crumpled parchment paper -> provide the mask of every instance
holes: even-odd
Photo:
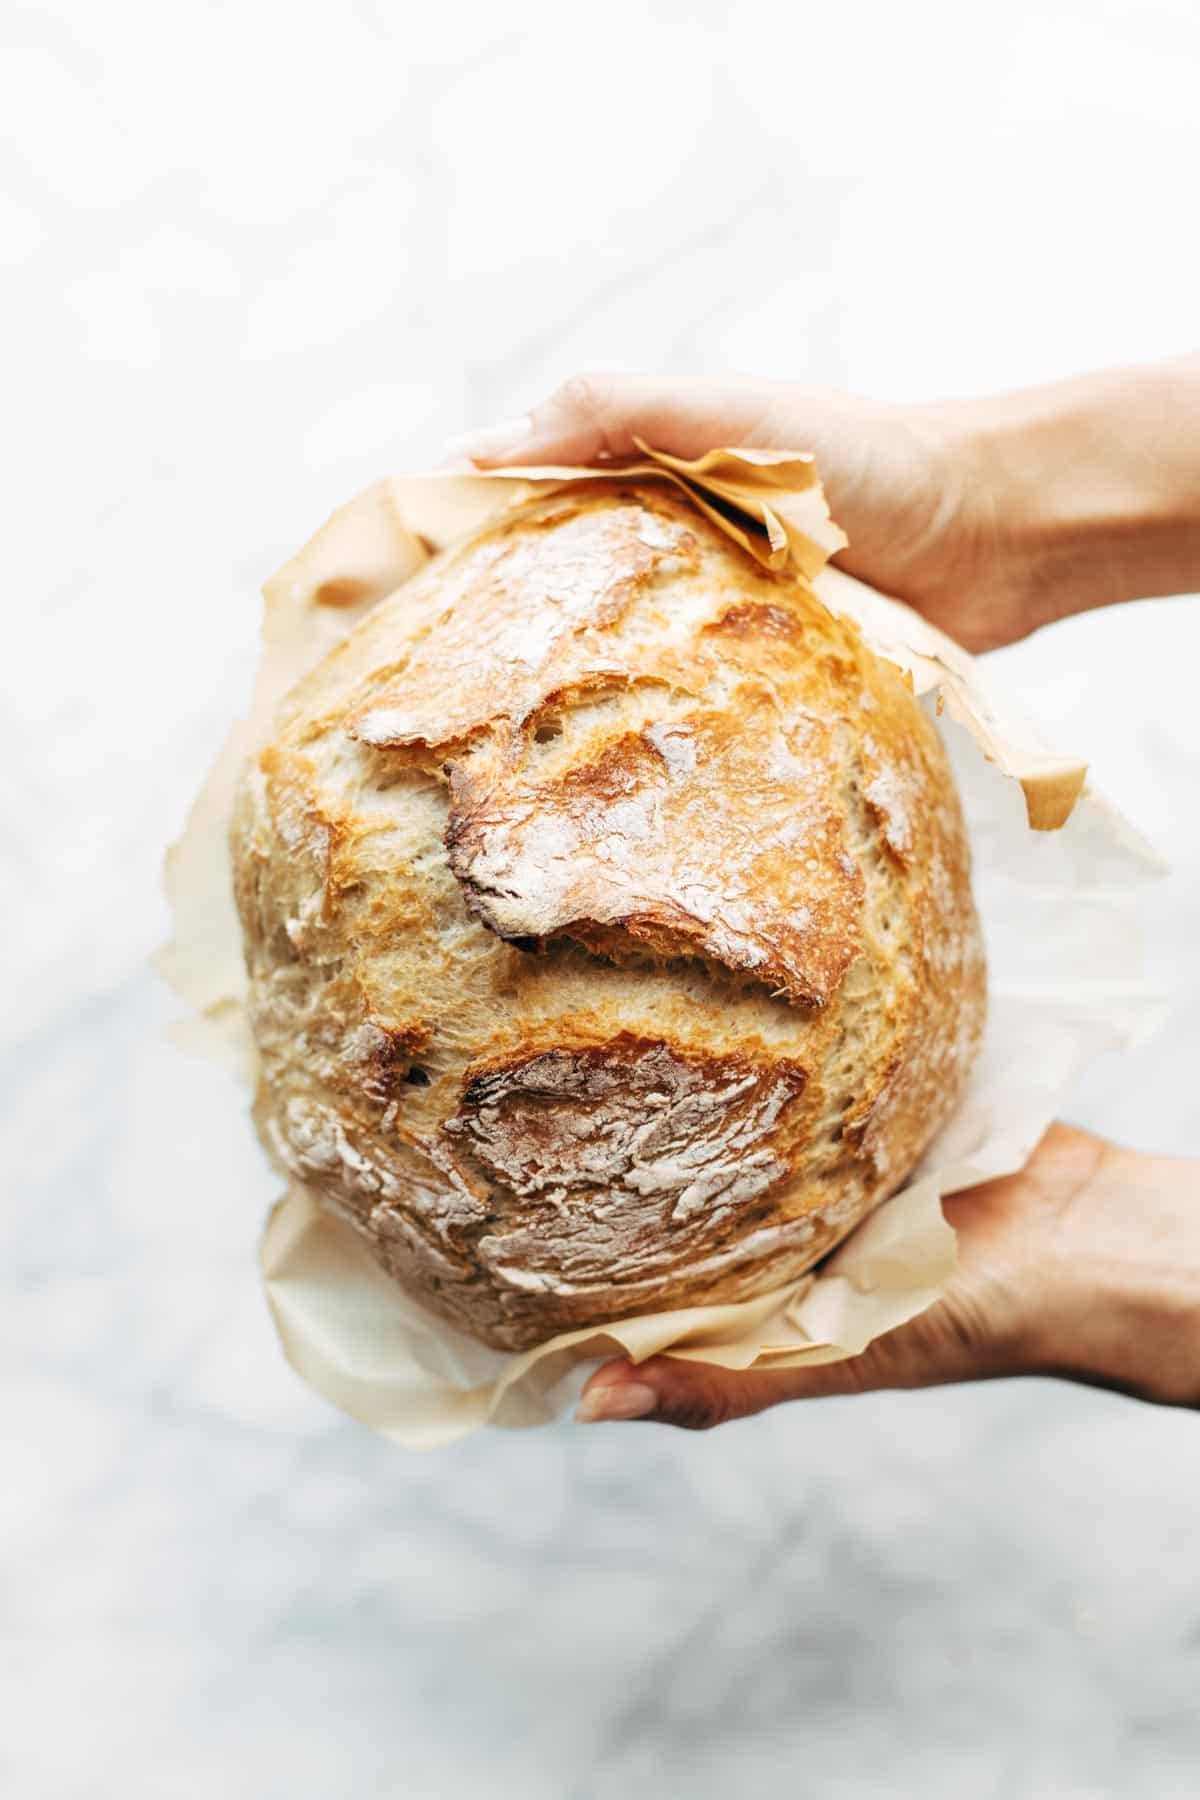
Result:
[[[1051,753],[1011,703],[991,689],[985,667],[908,608],[827,563],[846,540],[830,517],[811,456],[721,448],[690,464],[640,445],[641,460],[615,468],[426,473],[386,479],[343,507],[266,586],[262,659],[249,716],[234,727],[167,862],[175,935],[158,964],[192,1012],[175,1030],[179,1042],[230,1059],[252,1081],[256,1062],[244,1010],[245,978],[230,885],[226,824],[241,762],[265,736],[281,696],[374,606],[416,572],[431,554],[546,491],[615,474],[671,482],[748,553],[773,570],[792,566],[833,611],[854,617],[872,648],[902,668],[941,717],[970,828],[990,969],[990,1016],[983,1051],[962,1104],[904,1188],[869,1216],[816,1272],[753,1301],[644,1315],[561,1335],[524,1354],[494,1352],[421,1311],[374,1262],[349,1227],[323,1211],[302,1184],[293,1180],[266,1222],[261,1259],[266,1295],[288,1360],[313,1387],[352,1416],[410,1448],[442,1445],[487,1422],[511,1427],[545,1423],[573,1402],[598,1358],[668,1353],[743,1369],[756,1362],[787,1366],[852,1356],[935,1301],[955,1268],[955,1235],[942,1216],[941,1196],[1019,1168],[1062,1103],[1080,1069],[1101,1051],[1127,1046],[1154,1023],[1159,1003],[1141,978],[1131,888],[1162,868],[1135,832],[1087,788],[1084,764]]]

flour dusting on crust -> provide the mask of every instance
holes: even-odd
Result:
[[[371,613],[284,701],[272,739],[246,770],[233,829],[235,891],[246,943],[251,1017],[263,1072],[256,1117],[274,1157],[360,1234],[384,1268],[424,1307],[497,1348],[524,1349],[567,1329],[654,1309],[748,1298],[797,1278],[906,1177],[962,1092],[982,1034],[985,973],[961,814],[939,738],[903,679],[794,577],[768,574],[671,490],[612,481],[538,500],[438,558]]]

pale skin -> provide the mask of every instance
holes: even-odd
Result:
[[[973,651],[1010,643],[1055,620],[1108,603],[1200,590],[1200,355],[973,402],[894,406],[781,382],[597,375],[574,378],[524,418],[459,441],[454,450],[481,466],[600,462],[633,453],[635,437],[687,458],[718,444],[808,449],[815,453],[834,515],[851,540],[837,561],[871,584],[907,600]],[[1115,1389],[1153,1403],[1200,1409],[1200,1162],[1135,1153],[1063,1124],[1055,1124],[1019,1174],[949,1197],[944,1210],[958,1237],[958,1267],[941,1302],[852,1359],[807,1370],[734,1372],[666,1357],[605,1364],[588,1382],[577,1416],[586,1421],[642,1419],[702,1429],[796,1399],[1022,1375],[1052,1375]]]

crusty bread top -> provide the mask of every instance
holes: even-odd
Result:
[[[425,1304],[495,1344],[520,1344],[635,1309],[755,1293],[805,1268],[907,1172],[957,1099],[981,1035],[984,973],[961,814],[938,735],[902,679],[795,579],[764,572],[669,488],[617,481],[540,500],[434,562],[370,615],[286,700],[275,737],[246,776],[234,831],[235,871],[264,1076],[259,1115],[274,1151],[367,1234],[383,1263]]]

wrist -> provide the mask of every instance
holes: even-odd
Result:
[[[1022,1358],[1029,1372],[1055,1375],[1117,1389],[1150,1401],[1200,1408],[1200,1165],[1179,1159],[1153,1157],[1108,1146],[1093,1172],[1057,1218],[1046,1247],[1038,1317],[1029,1324]]]
[[[1152,595],[1187,591],[1200,582],[1200,357],[1113,371],[943,409],[951,435],[991,525],[1023,631],[1102,605]]]

